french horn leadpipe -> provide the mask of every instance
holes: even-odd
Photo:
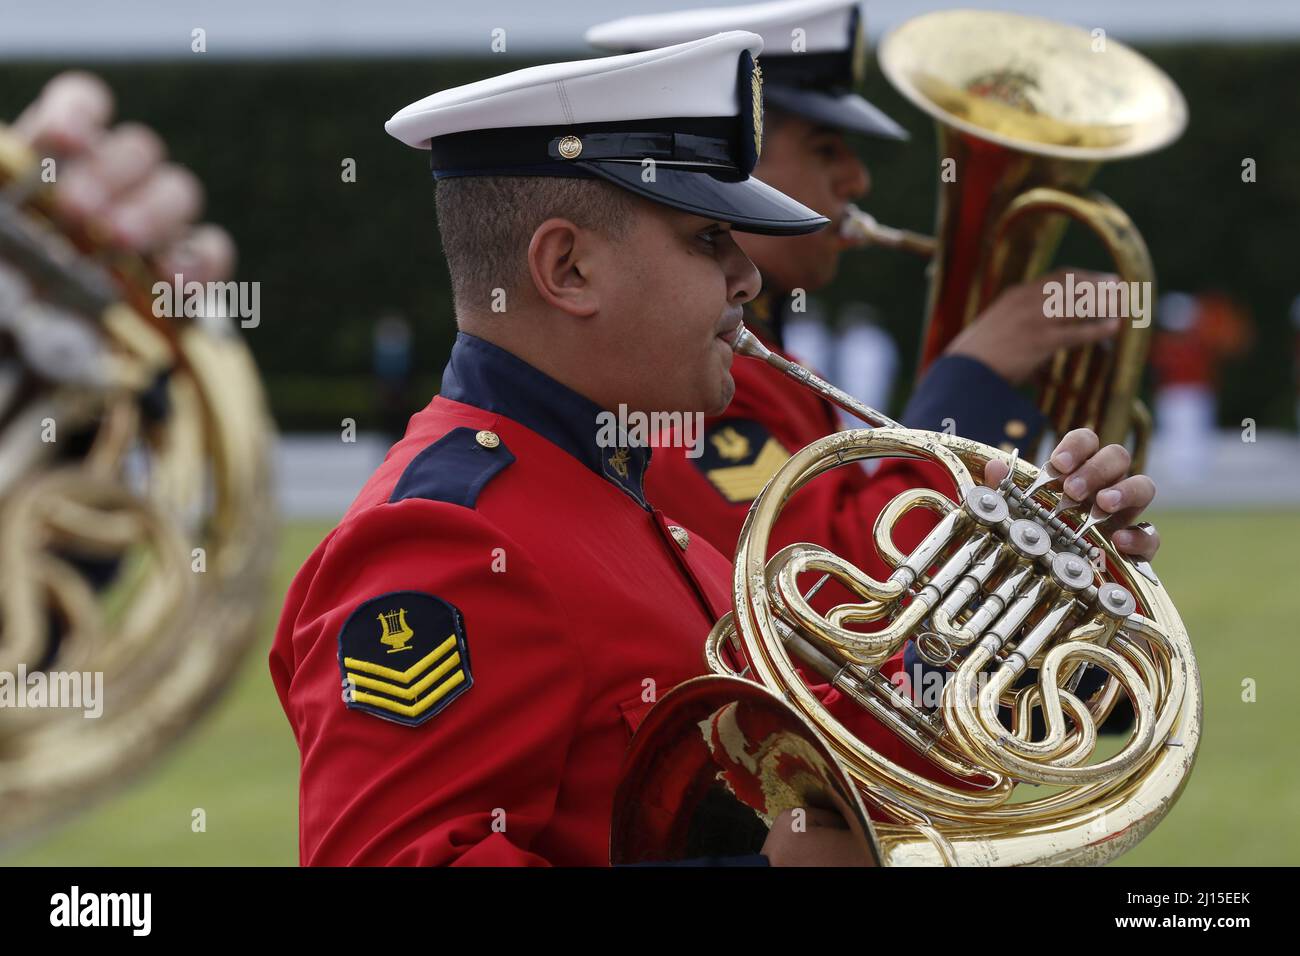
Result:
[[[740,534],[734,564],[733,608],[710,633],[703,655],[711,675],[686,682],[654,706],[632,741],[615,801],[610,860],[622,863],[713,853],[755,852],[780,812],[813,806],[836,808],[878,863],[886,865],[1102,864],[1137,844],[1171,810],[1194,766],[1201,730],[1201,687],[1190,639],[1172,601],[1149,563],[1121,555],[1101,533],[1101,515],[1082,515],[1059,491],[1060,476],[1008,453],[961,437],[906,428],[774,352],[742,327],[733,345],[736,354],[767,363],[873,427],[826,435],[790,457],[756,497]],[[891,456],[914,458],[938,466],[952,482],[951,491],[920,487],[901,492],[883,509],[872,531],[875,547],[892,573],[879,580],[815,543],[792,544],[768,558],[770,532],[792,494],[828,470]],[[947,675],[937,702],[925,699],[880,671],[909,642]],[[1124,694],[1136,715],[1128,738],[1108,757],[1099,751],[1097,730]],[[861,709],[866,723],[848,727],[810,689],[802,674],[828,683]],[[907,548],[895,539],[897,521],[915,508],[932,512],[933,526]],[[823,612],[811,598],[827,577],[849,590],[852,599]],[[1075,695],[1084,667],[1100,667],[1108,679],[1086,699]],[[1010,469],[995,489],[982,484],[986,465],[997,458]],[[708,833],[738,835],[735,845],[708,844]],[[1034,738],[1034,711],[1042,713],[1045,735]],[[899,744],[911,759],[894,759]]]

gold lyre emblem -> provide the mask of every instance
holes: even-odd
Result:
[[[405,607],[394,611],[384,611],[376,616],[381,626],[380,642],[389,645],[388,654],[413,649],[408,643],[415,634],[407,624],[405,616],[406,612]]]
[[[620,478],[627,479],[629,475],[628,463],[630,459],[630,452],[625,448],[620,448],[609,458],[609,463]]]
[[[748,456],[750,449],[750,444],[748,439],[733,427],[728,426],[710,437],[710,441],[715,447],[722,458],[731,461],[739,461]]]
[[[754,135],[754,141],[756,157],[761,156],[763,123],[762,74],[760,65],[755,60],[751,77],[752,107]]]

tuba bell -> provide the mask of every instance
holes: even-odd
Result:
[[[874,427],[830,434],[797,452],[774,474],[752,505],[735,551],[732,612],[716,623],[703,652],[710,673],[677,687],[651,709],[628,751],[612,817],[611,862],[625,863],[757,852],[778,812],[815,806],[838,810],[869,854],[884,865],[1100,864],[1130,849],[1170,811],[1192,771],[1201,735],[1201,688],[1190,640],[1174,605],[1149,563],[1121,555],[1098,531],[1103,515],[1071,515],[1075,503],[1059,494],[1060,476],[1000,450],[956,436],[906,428],[769,350],[743,327],[734,344],[736,353],[766,362]],[[826,471],[888,456],[932,462],[951,482],[950,495],[929,487],[904,490],[885,507],[873,528],[876,549],[893,572],[880,581],[819,545],[794,543],[768,559],[770,532],[791,495]],[[911,639],[925,661],[947,672],[937,702],[919,698],[881,668]],[[866,740],[835,715],[802,679],[800,670],[820,678],[861,709],[879,731]],[[1128,739],[1110,756],[1099,751],[1097,730],[1122,696],[1128,697],[1136,718]],[[931,512],[934,525],[906,552],[896,540],[896,525],[915,508]],[[828,577],[839,582],[857,598],[821,614],[809,599]],[[1101,668],[1107,680],[1085,698],[1075,693],[1086,667]],[[981,485],[986,463],[1006,461],[1010,472],[996,489]],[[1034,711],[1042,713],[1043,735],[1036,740]],[[1038,678],[1025,686],[1020,679],[1033,668]],[[822,575],[809,591],[802,588],[811,575]]]
[[[92,232],[60,222],[42,180],[43,164],[23,142],[0,126],[0,699],[0,844],[14,844],[75,813],[150,763],[215,701],[257,633],[276,537],[270,466],[272,429],[255,365],[221,308],[195,308],[184,315],[160,316],[154,307],[154,272],[142,258],[113,250]]]
[[[1114,341],[1059,352],[1037,379],[1037,401],[1052,430],[1059,435],[1079,426],[1096,430],[1104,444],[1131,441],[1135,463],[1141,464],[1151,431],[1151,415],[1137,396],[1149,346],[1155,277],[1147,247],[1132,220],[1106,196],[1085,190],[1102,162],[1161,149],[1179,137],[1186,123],[1186,105],[1175,83],[1148,60],[1122,44],[1075,27],[1012,13],[959,10],[927,14],[905,22],[881,41],[878,58],[882,72],[903,96],[936,120],[939,158],[946,164],[939,184],[935,238],[888,227],[852,206],[841,227],[846,238],[932,257],[926,320],[923,329],[918,372],[922,372],[1006,286],[1038,276],[1048,268],[1070,219],[1093,231],[1112,258],[1122,284],[1106,291],[1104,306],[1122,314],[1132,311],[1128,283],[1149,283],[1148,312],[1140,321],[1124,323]]]

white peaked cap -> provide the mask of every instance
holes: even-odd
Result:
[[[589,28],[584,38],[595,47],[629,52],[679,42],[725,30],[746,30],[760,35],[764,45],[763,64],[768,105],[805,117],[816,122],[887,139],[907,139],[906,130],[853,90],[861,82],[864,54],[859,0],[781,0],[774,2],[732,7],[716,7],[625,17]]]
[[[734,7],[715,7],[627,17],[591,27],[584,36],[591,45],[607,49],[637,50],[684,42],[698,37],[729,30],[744,30],[759,34],[769,57],[792,53],[796,30],[801,30],[802,50],[813,53],[847,49],[851,21],[858,0],[779,0],[772,2]]]
[[[432,94],[398,111],[384,126],[391,135],[410,146],[428,151],[435,179],[463,176],[560,176],[603,179],[653,201],[699,215],[730,222],[738,230],[777,234],[813,232],[826,224],[826,218],[750,176],[761,149],[762,79],[755,60],[763,45],[760,36],[746,31],[729,31],[662,48],[600,58],[537,66]]]
[[[660,49],[532,67],[433,94],[402,108],[384,125],[387,132],[408,145],[427,149],[431,137],[479,129],[633,120],[683,116],[727,116],[739,113],[736,78],[738,57],[742,50],[757,58],[763,43],[757,34],[734,30]]]

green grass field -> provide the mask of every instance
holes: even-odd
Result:
[[[1214,513],[1170,512],[1156,515],[1164,542],[1158,568],[1195,640],[1204,687],[1204,735],[1197,766],[1178,804],[1155,832],[1119,862],[1123,865],[1275,865],[1300,863],[1300,764],[1292,734],[1300,729],[1298,654],[1300,589],[1293,543],[1300,539],[1300,513]],[[288,865],[297,863],[297,750],[270,681],[266,658],[273,621],[268,617],[266,636],[249,655],[237,684],[212,714],[146,775],[75,820],[0,859],[7,865]],[[274,615],[293,572],[328,529],[322,524],[297,524],[286,527],[278,563]],[[200,806],[207,812],[207,832],[191,833],[191,811]],[[1255,680],[1257,701],[1243,702],[1243,680]]]

